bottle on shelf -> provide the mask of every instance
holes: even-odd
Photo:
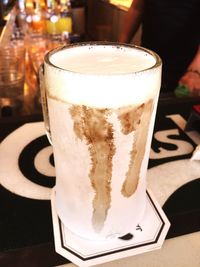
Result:
[[[51,1],[48,0],[47,7],[47,18],[46,25],[47,25],[46,29],[48,34],[51,35],[64,35],[71,34],[72,32],[72,20],[71,5],[69,0],[60,0],[56,3],[55,0],[51,0]]]
[[[85,35],[86,31],[86,0],[71,0],[72,13],[73,25],[73,31],[74,33],[79,35],[82,37]]]
[[[20,13],[25,13],[25,0],[18,0],[17,2],[17,6]]]
[[[42,7],[40,0],[34,0],[32,3],[28,2],[29,5],[27,6],[26,13],[26,20],[28,27],[28,31],[32,33],[39,33],[41,34],[45,32],[45,12],[44,7]]]
[[[25,35],[26,29],[26,9],[25,0],[18,0],[16,6],[17,7],[16,12],[16,24],[19,29],[21,29],[21,30]]]
[[[49,11],[55,8],[56,4],[56,1],[54,0],[46,0],[45,6],[46,4],[46,9]]]
[[[66,33],[71,34],[72,32],[72,17],[71,4],[70,0],[60,0],[59,7],[59,19],[57,24],[58,30],[59,33],[61,34]]]
[[[47,34],[51,35],[58,34],[57,24],[58,24],[59,17],[58,6],[56,1],[54,0],[47,0],[46,5],[47,10],[46,19],[46,30]]]

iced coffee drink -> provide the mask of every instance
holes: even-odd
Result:
[[[77,235],[89,239],[107,239],[119,237],[133,231],[144,215],[146,198],[146,174],[158,96],[160,87],[161,69],[161,62],[158,56],[149,50],[128,45],[107,43],[100,43],[90,44],[86,43],[69,46],[51,51],[45,58],[44,82],[47,96],[49,124],[54,156],[56,172],[55,201],[57,213],[61,220],[68,229]]]

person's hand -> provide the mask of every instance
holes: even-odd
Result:
[[[184,86],[189,89],[190,95],[191,95],[195,96],[200,95],[200,72],[199,72],[195,70],[188,70],[181,78],[179,81],[179,84]]]

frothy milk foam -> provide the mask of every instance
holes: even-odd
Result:
[[[145,179],[156,108],[157,98],[160,86],[160,78],[161,66],[153,67],[156,61],[155,57],[145,51],[125,46],[83,45],[85,46],[76,46],[58,51],[50,56],[50,64],[45,63],[45,82],[47,90],[50,123],[56,170],[56,206],[58,214],[65,225],[73,232],[83,237],[91,239],[98,239],[111,238],[123,235],[134,230],[144,214],[146,197],[145,196],[146,186]]]

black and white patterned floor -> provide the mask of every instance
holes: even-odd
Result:
[[[21,122],[17,123],[2,123],[0,129],[0,204],[0,252],[47,243],[53,243],[53,233],[51,215],[50,201],[51,190],[55,183],[55,173],[53,159],[52,149],[45,135],[43,122],[36,122],[26,123]],[[172,224],[168,236],[168,238],[183,234],[200,230],[200,161],[190,161],[192,153],[198,142],[200,143],[200,136],[195,132],[186,133],[183,130],[187,118],[180,114],[174,114],[165,109],[158,112],[155,128],[149,164],[148,179],[148,185],[161,205]]]

